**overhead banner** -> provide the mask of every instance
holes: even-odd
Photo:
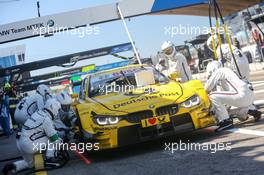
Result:
[[[54,86],[62,84],[63,82],[67,82],[71,79],[72,83],[80,82],[81,80],[81,76],[83,75],[87,75],[90,73],[94,73],[99,71],[103,71],[107,70],[121,67],[126,66],[132,63],[132,61],[122,61],[114,63],[98,66],[92,65],[84,66],[86,67],[95,68],[85,72],[81,72],[70,74],[69,73],[66,77],[62,77],[57,79],[42,81],[50,78],[61,77],[56,75],[60,75],[62,76],[61,72],[54,73],[43,75],[42,75],[35,77],[30,78],[32,79],[26,79],[28,80],[18,82],[17,90],[24,92],[26,91],[30,91],[36,89],[38,85],[43,84],[49,85],[50,86]]]
[[[41,69],[48,67],[55,66],[61,66],[65,64],[74,64],[79,61],[90,59],[102,56],[110,55],[114,53],[116,53],[128,51],[132,50],[132,46],[131,43],[123,43],[125,44],[121,44],[102,48],[87,51],[75,53],[67,55],[60,56],[53,58],[37,61],[9,67],[2,69],[0,67],[0,77],[12,75],[34,70]],[[79,69],[77,70],[72,70],[73,72],[80,71]]]
[[[57,32],[60,32],[90,25],[98,24],[120,19],[117,8],[117,4],[109,4],[100,6],[81,9],[68,12],[40,17],[6,24],[0,26],[0,44],[23,39],[40,36],[47,36],[52,35]],[[174,9],[196,5],[208,3],[208,0],[143,0],[124,0],[119,2],[119,6],[124,14],[123,14],[125,18],[141,15],[147,14],[154,13],[167,10]]]

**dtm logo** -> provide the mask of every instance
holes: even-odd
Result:
[[[55,24],[56,23],[52,20],[48,20],[47,24],[49,27],[53,27]]]

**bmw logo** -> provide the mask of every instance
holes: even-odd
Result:
[[[155,105],[150,105],[149,108],[151,109],[155,108]]]
[[[53,20],[48,20],[47,24],[49,27],[53,27],[55,23]]]

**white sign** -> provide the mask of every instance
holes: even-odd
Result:
[[[117,4],[109,4],[100,6],[88,8],[67,12],[35,18],[3,25],[0,26],[0,44],[13,41],[39,36],[44,36],[48,34],[76,28],[116,20],[120,19],[117,8]],[[119,2],[119,6],[121,9],[125,18],[130,17],[162,11],[172,9],[190,6],[208,2],[208,0],[174,0],[134,0],[124,0]]]

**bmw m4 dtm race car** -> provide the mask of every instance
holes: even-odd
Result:
[[[92,140],[99,144],[100,149],[106,149],[119,147],[155,139],[180,133],[192,131],[211,126],[215,124],[215,119],[210,113],[210,102],[201,82],[197,80],[193,80],[186,83],[180,83],[169,79],[152,67],[144,65],[131,65],[123,67],[104,71],[88,75],[83,79],[78,102],[75,106],[76,112],[80,121],[80,129],[84,140],[88,141]]]

